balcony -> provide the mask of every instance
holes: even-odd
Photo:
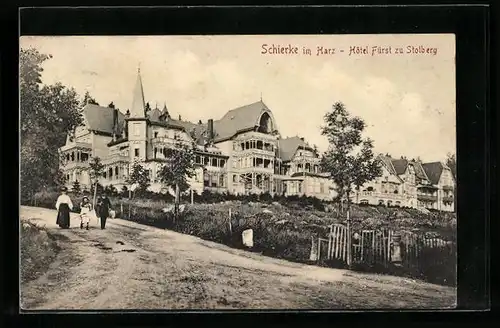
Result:
[[[454,187],[452,186],[444,186],[441,188],[445,191],[454,191]]]
[[[437,201],[437,197],[436,195],[424,194],[417,194],[417,198],[419,201],[430,202],[435,202]]]
[[[181,142],[187,145],[191,145],[189,144],[191,143],[185,140],[179,140],[171,137],[163,136],[161,137],[155,137],[151,139],[151,144],[154,145],[174,145],[180,142]]]
[[[272,167],[257,166],[255,167],[247,167],[236,169],[235,170],[236,172],[243,173],[257,173],[274,174],[274,168]]]
[[[399,201],[401,202],[405,200],[405,196],[401,194],[387,193],[373,192],[367,191],[363,191],[359,193],[359,200],[363,197],[371,197],[382,200],[386,200]],[[350,196],[355,199],[356,198],[356,194],[354,193]]]
[[[74,149],[88,150],[92,150],[92,144],[88,143],[80,142],[75,142],[70,144],[62,146],[59,150],[62,152],[65,152]]]
[[[119,162],[128,162],[130,161],[129,156],[127,156],[120,154],[114,154],[107,157],[102,160],[102,164],[107,165]]]
[[[88,169],[89,167],[89,162],[84,162],[72,161],[68,161],[70,162],[62,163],[61,166],[62,170],[66,171],[79,168],[77,169]]]
[[[268,142],[272,142],[277,140],[277,136],[276,136],[272,134],[261,133],[263,132],[249,131],[251,132],[246,132],[238,135],[235,139],[236,141],[243,142],[248,141],[251,139],[264,141]]]
[[[452,196],[444,196],[442,199],[443,202],[446,203],[453,203],[454,199]]]
[[[275,151],[271,149],[270,149],[269,149],[249,148],[251,149],[240,150],[236,150],[234,155],[241,157],[251,156],[252,155],[263,156],[269,158],[275,158]]]
[[[429,185],[425,184],[426,185],[418,185],[417,188],[419,190],[426,190],[433,191],[438,189],[439,188],[433,185]],[[426,192],[422,193],[425,194],[425,193]]]

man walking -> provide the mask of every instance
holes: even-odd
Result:
[[[105,194],[103,197],[102,195],[99,205],[99,214],[101,225],[101,229],[105,229],[106,220],[109,216],[109,212],[112,206],[109,199]]]

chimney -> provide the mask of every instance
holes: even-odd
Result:
[[[213,119],[209,119],[208,122],[208,137],[211,142],[214,136],[213,125]]]

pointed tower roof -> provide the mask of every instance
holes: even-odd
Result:
[[[145,105],[143,88],[142,81],[140,73],[140,68],[138,68],[138,71],[137,78],[133,93],[133,100],[132,105],[130,111],[130,117],[133,118],[144,118],[145,116]]]
[[[159,115],[163,118],[170,118],[170,115],[167,108],[166,103],[164,103],[164,106],[161,112],[161,115]]]

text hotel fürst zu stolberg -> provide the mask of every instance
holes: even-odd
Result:
[[[411,55],[420,55],[435,56],[438,52],[438,48],[419,44],[413,44],[397,46],[365,45],[355,45],[343,48],[319,45],[315,47],[302,46],[291,44],[267,44],[262,44],[260,54],[265,55],[316,56],[346,55],[348,56],[362,56]]]

